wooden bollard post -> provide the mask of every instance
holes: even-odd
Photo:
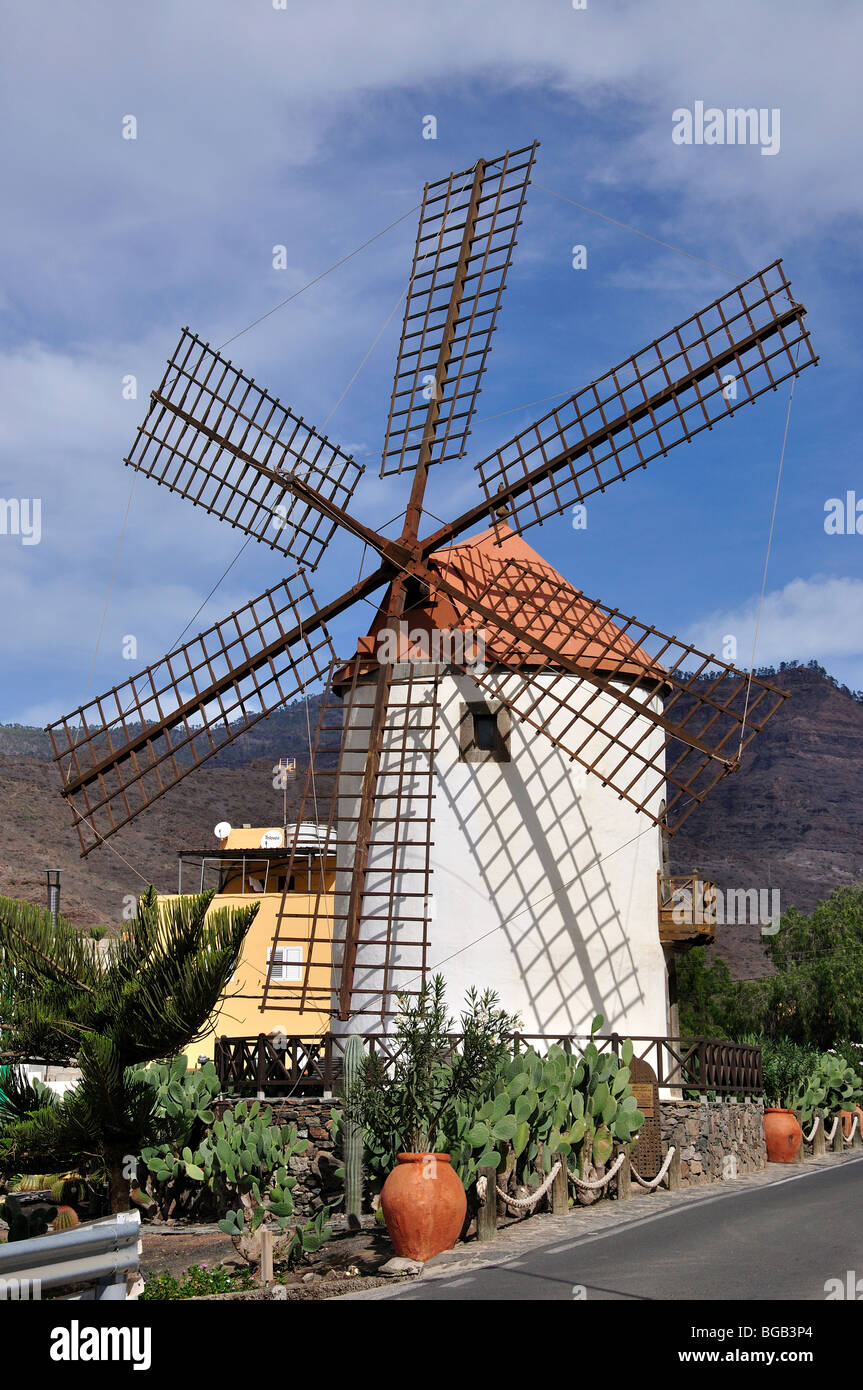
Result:
[[[485,1201],[478,1206],[477,1217],[477,1241],[486,1241],[494,1238],[497,1230],[497,1195],[496,1191],[497,1169],[493,1167],[482,1167],[477,1170],[478,1176],[486,1179]]]
[[[560,1167],[552,1182],[551,1193],[551,1209],[553,1215],[567,1215],[569,1210],[569,1182],[565,1156],[561,1156],[560,1161]]]
[[[839,1116],[832,1144],[832,1151],[840,1153],[844,1152],[843,1130],[841,1116]]]
[[[263,1287],[270,1287],[273,1282],[273,1234],[271,1230],[261,1229],[261,1253],[260,1282]]]
[[[667,1175],[668,1179],[668,1191],[678,1191],[682,1188],[681,1165],[681,1156],[679,1146],[675,1146],[675,1150],[670,1163]]]
[[[629,1146],[615,1146],[615,1160],[623,1153],[623,1161],[618,1171],[616,1179],[617,1185],[617,1200],[622,1201],[632,1200],[632,1183],[630,1151]]]
[[[826,1151],[824,1124],[823,1117],[818,1117],[817,1130],[813,1138],[812,1145],[812,1157],[820,1157],[824,1155]]]
[[[854,1118],[852,1124],[854,1130],[851,1148],[858,1148],[863,1147],[863,1132],[861,1132],[860,1112],[855,1112]]]

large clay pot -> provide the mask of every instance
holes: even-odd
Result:
[[[793,1110],[777,1108],[765,1108],[763,1122],[768,1158],[769,1162],[792,1163],[797,1161],[803,1142],[802,1130]]]
[[[423,1262],[453,1246],[462,1229],[466,1213],[466,1194],[462,1183],[450,1165],[450,1155],[442,1153],[402,1153],[397,1155],[398,1165],[388,1176],[381,1193],[381,1205],[390,1237],[397,1255]]]

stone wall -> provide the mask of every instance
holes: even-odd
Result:
[[[664,1100],[660,1102],[662,1149],[674,1144],[681,1152],[681,1178],[684,1185],[702,1185],[739,1176],[766,1168],[767,1158],[762,1119],[764,1106],[759,1102],[738,1103],[721,1101],[709,1102]],[[328,1201],[342,1196],[342,1181],[334,1176],[341,1160],[335,1156],[332,1135],[332,1114],[339,1102],[329,1099],[297,1097],[285,1102],[272,1102],[281,1123],[297,1125],[298,1137],[309,1139],[309,1151],[290,1160],[290,1172],[298,1179],[292,1194],[297,1215],[306,1219]],[[221,1113],[227,1106],[218,1101],[215,1108]]]
[[[672,1143],[681,1153],[681,1177],[683,1185],[700,1185],[732,1178],[766,1168],[767,1158],[763,1127],[763,1103],[754,1101],[743,1103],[723,1101],[664,1101],[660,1103],[662,1144],[664,1152]]]

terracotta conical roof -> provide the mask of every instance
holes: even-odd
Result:
[[[664,669],[628,637],[504,522],[430,555],[430,566],[452,585],[517,626],[522,632],[585,668],[657,679],[665,675]],[[412,607],[403,615],[410,631],[485,630],[485,664],[555,665],[529,641],[513,644],[512,636],[476,614],[462,618],[449,595],[433,589],[420,605]],[[384,618],[385,602],[370,630],[358,643],[357,655],[371,659]]]

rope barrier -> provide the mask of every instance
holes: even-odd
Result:
[[[559,1160],[553,1167],[541,1186],[529,1198],[513,1198],[496,1184],[495,1189],[497,1194],[505,1203],[508,1207],[518,1210],[532,1208],[545,1194],[550,1188],[562,1165]],[[483,1201],[485,1197],[485,1187],[479,1200]],[[480,1179],[477,1186],[479,1196],[479,1182],[485,1179]]]
[[[621,1152],[611,1169],[602,1178],[595,1180],[582,1179],[568,1169],[570,1178],[578,1188],[585,1190],[598,1190],[602,1188],[616,1175],[623,1163],[626,1156],[624,1152]]]
[[[854,1138],[859,1126],[859,1115],[855,1112],[850,1132],[847,1136],[843,1133],[843,1143],[849,1145],[853,1144]]]
[[[829,1132],[827,1130],[825,1125],[824,1133],[825,1141],[828,1145],[833,1142],[837,1128],[840,1123],[840,1117],[836,1116]]]
[[[675,1147],[671,1146],[667,1152],[661,1168],[658,1173],[653,1179],[647,1180],[640,1175],[632,1164],[630,1165],[632,1175],[640,1186],[646,1189],[652,1190],[659,1186],[660,1182],[665,1178],[675,1152]]]
[[[805,1144],[811,1144],[822,1122],[822,1118],[820,1115],[816,1115],[811,1129],[809,1135],[803,1134],[803,1139]]]

